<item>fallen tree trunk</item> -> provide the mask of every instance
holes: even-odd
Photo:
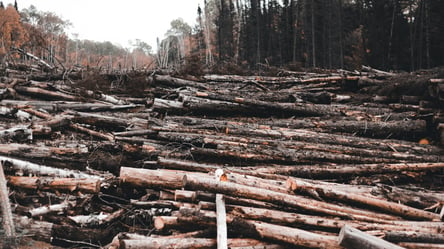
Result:
[[[388,241],[395,242],[393,243],[406,242],[423,243],[444,244],[444,234],[428,233],[410,232],[406,231],[402,232],[388,231],[386,233],[385,231],[384,239]]]
[[[187,249],[191,248],[196,249],[209,249],[216,248],[217,244],[216,239],[206,238],[179,238],[159,237],[155,238],[149,237],[133,239],[120,239],[119,248],[124,249],[163,249],[167,248],[182,249]],[[251,248],[274,249],[284,248],[278,245],[273,245],[256,240],[252,239],[228,239],[228,248],[242,248],[246,249]]]
[[[13,176],[9,176],[8,179],[8,183],[13,186],[21,188],[39,190],[65,191],[71,192],[78,191],[86,193],[99,193],[101,181],[98,179],[88,179],[66,178],[37,177],[29,177]]]
[[[49,167],[44,165],[40,165],[25,161],[17,159],[6,157],[4,156],[0,156],[0,160],[3,164],[7,163],[8,167],[12,167],[13,169],[20,170],[24,172],[39,175],[45,175],[61,177],[63,178],[68,177],[94,179],[99,179],[103,180],[102,177],[72,170],[68,170]]]
[[[384,215],[337,205],[332,204],[321,201],[313,200],[299,196],[285,194],[277,192],[229,182],[215,182],[204,178],[200,178],[190,175],[185,175],[183,179],[183,187],[194,190],[203,190],[213,192],[222,193],[228,195],[275,203],[281,205],[296,208],[315,213],[320,213],[349,219],[350,218],[363,221],[377,221],[383,223],[389,220],[397,219],[388,215]]]
[[[379,249],[404,249],[401,247],[371,235],[364,233],[359,230],[347,225],[345,225],[341,230],[339,237],[339,245],[352,249],[358,248]]]
[[[403,217],[413,219],[440,220],[439,215],[434,213],[425,211],[407,206],[405,205],[376,198],[375,197],[362,194],[356,194],[344,191],[334,189],[334,186],[327,187],[326,185],[308,183],[308,182],[293,178],[289,178],[287,182],[288,186],[290,186],[291,190],[295,191],[299,189],[310,189],[314,190],[322,196],[333,199],[339,201],[347,201],[380,210]]]

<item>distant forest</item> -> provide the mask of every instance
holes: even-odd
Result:
[[[359,70],[363,64],[385,70],[396,70],[411,71],[444,65],[444,1],[439,0],[209,0],[202,6],[196,6],[196,25],[192,27],[180,19],[173,20],[164,38],[158,41],[157,50],[153,51],[152,46],[140,40],[133,41],[131,49],[119,47],[109,42],[98,42],[68,38],[65,29],[72,24],[53,13],[39,11],[33,6],[18,12],[17,4],[6,6],[0,5],[0,58],[7,56],[12,47],[22,48],[51,62],[56,60],[69,65],[106,67],[114,69],[123,68],[168,68],[178,69],[182,67],[215,68],[221,67],[255,69],[263,65],[268,66],[286,67],[290,69],[317,68]]]

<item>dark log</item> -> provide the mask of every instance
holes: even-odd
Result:
[[[170,75],[159,75],[157,74],[153,76],[154,83],[172,87],[193,87],[201,89],[208,89],[205,83],[202,83],[194,81],[186,80],[169,76]]]
[[[44,206],[32,209],[28,211],[29,217],[33,217],[45,215],[49,213],[55,213],[53,212],[61,213],[59,212],[63,213],[68,209],[73,207],[75,203],[67,201],[65,201],[59,204],[55,204],[47,206]]]
[[[346,225],[341,229],[339,236],[339,245],[352,249],[358,248],[375,249],[401,249],[404,247],[401,247],[371,235],[363,232],[350,226]]]
[[[120,248],[125,249],[138,249],[136,248],[145,249],[163,249],[168,248],[183,249],[187,249],[191,248],[196,249],[209,249],[216,248],[217,244],[216,239],[207,238],[178,238],[160,237],[156,238],[148,237],[143,238],[135,239],[120,239]],[[278,245],[273,245],[256,240],[252,239],[228,239],[228,248],[242,248],[246,249],[250,248],[273,249],[284,248]]]
[[[0,103],[2,105],[6,105],[20,107],[30,107],[34,109],[43,109],[49,112],[55,112],[68,110],[81,111],[91,112],[108,111],[118,111],[139,108],[145,106],[137,105],[116,105],[96,103],[68,102],[70,101],[30,101],[8,100],[1,100]]]
[[[321,201],[313,200],[299,196],[285,194],[264,189],[237,184],[229,182],[216,182],[213,180],[203,178],[199,178],[191,175],[185,175],[183,181],[184,187],[189,189],[198,190],[202,190],[234,196],[247,198],[274,203],[288,207],[292,207],[316,213],[320,213],[339,217],[348,218],[365,221],[373,221],[390,220],[397,219],[394,217],[370,212],[332,204]]]
[[[403,242],[425,243],[442,244],[444,244],[444,235],[442,234],[428,233],[410,232],[406,231],[402,232],[387,231],[386,233],[385,231],[384,239],[388,241],[396,243]]]
[[[330,179],[341,178],[346,179],[355,176],[361,176],[378,174],[393,173],[404,171],[419,172],[436,171],[444,168],[444,163],[399,163],[395,164],[356,164],[334,165],[301,165],[257,168],[257,171],[266,174],[276,174],[289,175],[301,177],[306,177],[320,179]]]

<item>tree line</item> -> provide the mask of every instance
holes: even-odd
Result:
[[[362,65],[369,65],[376,68],[391,70],[404,70],[411,71],[424,68],[429,68],[444,64],[444,1],[438,0],[238,0],[207,0],[198,9],[198,24],[193,35],[194,42],[191,49],[205,64],[220,63],[229,63],[251,67],[263,64],[280,66],[334,68],[360,69]]]
[[[147,68],[151,67],[154,63],[151,46],[145,42],[138,39],[131,41],[131,49],[116,45],[108,41],[100,42],[88,40],[82,40],[78,39],[78,34],[73,34],[71,39],[67,33],[67,29],[72,25],[68,20],[64,20],[55,13],[42,11],[33,6],[19,10],[16,2],[5,7],[0,0],[0,59],[17,56],[18,55],[12,54],[13,48],[19,48],[27,52],[37,56],[52,64],[62,63],[66,66],[77,66],[102,68],[110,70],[117,69]]]

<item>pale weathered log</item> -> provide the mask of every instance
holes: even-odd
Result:
[[[371,235],[363,232],[359,230],[348,225],[345,225],[341,230],[339,236],[339,245],[352,249],[358,248],[375,249],[402,249],[403,247],[398,246],[389,242]]]
[[[379,164],[356,164],[334,165],[303,165],[291,166],[265,167],[257,168],[258,172],[270,174],[275,174],[290,175],[302,177],[325,178],[323,179],[345,178],[357,176],[377,174],[394,173],[403,171],[420,172],[424,171],[425,172],[437,170],[444,168],[444,163],[416,163],[411,162],[407,163],[403,163],[387,164],[383,163]]]
[[[8,129],[4,130],[0,130],[0,139],[8,141],[9,140],[15,140],[20,142],[24,141],[28,141],[28,142],[33,140],[33,130],[29,128],[25,127],[15,127]]]
[[[95,179],[99,179],[103,180],[102,177],[85,173],[72,170],[61,169],[50,167],[44,165],[40,165],[25,161],[4,156],[0,156],[0,160],[3,164],[7,163],[11,165],[14,169],[18,170],[22,170],[22,171],[40,175],[44,175],[60,177],[64,178],[65,177],[84,178]]]
[[[205,83],[202,83],[194,81],[188,80],[172,77],[168,75],[160,75],[156,74],[153,78],[155,83],[173,87],[193,87],[203,89],[208,89]]]
[[[49,112],[55,112],[67,110],[81,111],[90,112],[109,111],[113,111],[133,109],[137,108],[144,107],[143,105],[136,105],[132,104],[126,105],[117,105],[98,103],[85,103],[81,102],[61,101],[35,101],[5,100],[5,99],[0,101],[1,106],[2,105],[20,107],[24,107],[36,109],[43,109]]]
[[[15,226],[13,220],[9,198],[9,194],[6,180],[3,169],[3,164],[1,161],[0,164],[0,208],[2,215],[2,226],[5,232],[6,239],[7,238],[14,238],[16,235]]]
[[[68,209],[74,206],[75,203],[67,201],[65,201],[65,202],[48,206],[44,206],[32,209],[28,211],[30,217],[41,216],[49,213],[56,212],[64,212]]]
[[[78,191],[86,193],[97,193],[100,191],[100,187],[101,181],[98,179],[89,179],[67,178],[38,177],[29,177],[13,176],[9,176],[8,179],[8,183],[13,186],[21,188],[39,190],[67,191],[69,192]]]

